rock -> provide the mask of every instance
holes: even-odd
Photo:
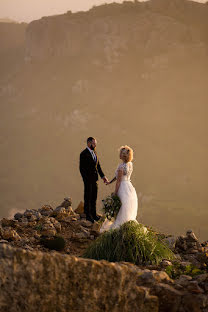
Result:
[[[72,203],[72,199],[69,197],[65,197],[64,200],[60,205],[62,207],[66,208],[71,207]]]
[[[97,261],[73,257],[55,252],[48,254],[38,251],[30,251],[13,248],[5,244],[0,244],[0,259],[1,263],[0,276],[0,281],[7,281],[1,284],[0,301],[0,311],[5,311],[14,312],[18,311],[25,312],[45,312],[49,311],[54,312],[78,311],[87,312],[92,311],[101,312],[105,311],[120,312],[127,312],[131,311],[138,312],[158,312],[158,298],[151,294],[149,295],[147,290],[142,287],[136,286],[136,282],[135,267],[127,267],[105,261]],[[49,272],[56,272],[50,275]]]
[[[81,213],[80,216],[81,219],[86,219],[86,214],[85,213]]]
[[[53,223],[55,228],[57,232],[61,232],[61,225],[56,219],[54,223]]]
[[[185,253],[186,254],[196,254],[200,251],[202,247],[192,230],[188,230],[186,234],[186,236],[179,236],[176,241],[175,247],[176,251]]]
[[[4,218],[1,220],[1,225],[4,227],[10,227],[11,225],[11,227],[15,225],[15,221],[13,220],[8,219]]]
[[[81,226],[80,227],[80,231],[82,232],[75,233],[75,237],[80,238],[89,238],[90,236],[90,232],[85,228]]]
[[[176,238],[172,236],[168,236],[170,237],[166,237],[164,240],[168,246],[171,250],[174,250],[176,242]]]
[[[172,262],[167,260],[163,260],[160,264],[162,267],[166,268],[168,266],[172,265]]]
[[[78,206],[75,210],[75,213],[80,214],[84,214],[84,203],[81,201]]]
[[[88,228],[92,226],[93,225],[92,222],[91,222],[87,220],[82,220],[80,223],[81,225]]]
[[[60,206],[57,207],[53,210],[58,213],[65,213],[66,211],[64,207]]]
[[[74,213],[74,218],[75,216],[77,220],[81,220],[81,215]]]
[[[31,246],[27,245],[26,246],[25,244],[24,249],[32,251],[34,250]]]
[[[71,215],[78,216],[80,216],[74,212],[71,206],[70,206],[66,208],[65,207],[66,212]]]
[[[176,280],[175,281],[176,284],[180,284],[181,286],[186,287],[192,279],[192,277],[187,275],[182,275]]]
[[[22,226],[23,224],[25,227],[28,223],[28,219],[24,217],[18,220]]]
[[[21,238],[16,231],[10,228],[7,228],[5,227],[2,232],[2,234],[1,234],[3,239],[8,240],[16,241],[21,239]]]
[[[33,215],[33,211],[29,209],[28,209],[24,212],[23,216],[24,214],[24,217],[29,218]]]
[[[196,275],[196,279],[199,284],[204,282],[207,281],[208,283],[208,273],[204,273],[206,274],[201,274],[197,276]]]
[[[1,239],[0,242],[0,244],[7,243],[8,243],[8,241],[3,239]]]
[[[94,222],[92,226],[92,231],[95,232],[99,232],[101,225],[99,223],[95,222]]]
[[[78,239],[86,239],[87,238],[86,234],[82,232],[77,232],[79,233],[76,233],[74,237]]]
[[[73,222],[72,221],[72,219],[75,220],[75,218],[77,222],[77,219],[75,217],[71,216],[66,216],[68,217],[64,218],[64,222],[69,223]]]
[[[176,240],[175,246],[176,250],[182,251],[186,251],[187,250],[187,246],[185,236],[179,236]]]
[[[14,216],[14,220],[15,219],[19,221],[19,218],[20,220],[23,216],[23,214],[18,212],[18,214],[17,212]]]
[[[147,269],[144,269],[138,276],[137,285],[149,285],[159,283],[167,283],[172,284],[173,282],[173,281],[168,275],[166,272],[162,271],[153,270],[151,271]]]
[[[176,253],[175,252],[175,257],[178,261],[182,261],[182,258],[180,254]]]
[[[46,205],[42,206],[39,210],[39,212],[42,214],[40,215],[46,216],[50,216],[53,211],[53,208],[49,205]]]
[[[199,294],[198,295],[196,294],[186,293],[182,298],[181,302],[181,306],[183,307],[182,311],[198,312],[207,312],[208,301],[208,297],[207,295]],[[207,309],[204,309],[205,308]]]
[[[198,257],[198,253],[197,255],[195,254],[191,254],[187,253],[189,254],[185,254],[183,258],[193,265],[197,267],[198,268],[202,267],[201,266],[201,262],[197,259]]]
[[[53,224],[51,223],[44,223],[42,229],[41,234],[45,236],[50,236],[48,237],[52,236],[55,236],[56,234],[56,230]]]
[[[36,216],[32,215],[31,216],[29,219],[30,222],[36,221],[37,220]]]
[[[71,252],[70,248],[66,248],[65,252],[68,254],[72,253]]]
[[[188,230],[186,234],[187,238],[189,241],[198,242],[198,240],[195,235],[193,231],[192,230]]]
[[[67,210],[66,208],[62,207],[58,206],[60,207],[58,207],[52,212],[51,216],[53,216],[58,220],[62,220],[71,215],[71,210]]]
[[[153,289],[151,290],[151,294],[156,295],[158,298],[159,296],[159,311],[164,312],[175,312],[179,311],[179,307],[181,302],[181,299],[183,295],[183,292],[180,291],[175,289],[171,286],[163,283],[158,283],[160,284],[155,284]]]
[[[198,249],[196,248],[192,248],[188,250],[187,249],[187,253],[192,254],[194,254],[198,253]]]
[[[77,218],[73,217],[71,217],[71,221],[77,221]]]
[[[40,239],[41,235],[39,234],[34,234],[34,238],[36,239]]]
[[[182,261],[181,263],[180,261],[180,266],[184,268],[191,265],[192,263],[189,261]]]
[[[208,247],[208,241],[204,241],[201,245],[204,247]]]
[[[202,293],[204,293],[204,290],[200,287],[199,286],[197,281],[192,281],[188,283],[187,288],[190,292],[197,294]]]

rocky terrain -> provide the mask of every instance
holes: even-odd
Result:
[[[166,242],[175,253],[176,258],[172,263],[165,259],[158,265],[137,266],[127,262],[113,263],[85,259],[81,257],[85,249],[99,234],[100,223],[86,221],[82,203],[73,211],[71,198],[66,198],[58,207],[54,208],[49,205],[45,205],[38,209],[28,209],[21,213],[16,213],[12,219],[1,218],[0,225],[0,308],[1,312],[36,311],[102,311],[183,312],[189,312],[208,311],[208,242],[200,243],[192,231],[188,230],[185,236],[176,237],[157,233],[158,238]],[[56,236],[64,240],[64,245],[51,245],[46,247],[45,242],[53,241]]]

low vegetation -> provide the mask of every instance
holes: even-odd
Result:
[[[152,231],[146,229],[143,225],[138,223],[134,221],[130,221],[125,223],[117,229],[111,230],[104,233],[88,247],[83,256],[87,258],[99,260],[104,259],[111,262],[115,262],[124,261],[142,265],[147,264],[156,264],[160,263],[162,259],[173,260],[175,256],[173,252],[169,249],[167,245],[159,239],[157,235]]]

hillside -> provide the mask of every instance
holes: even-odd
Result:
[[[70,198],[66,198],[56,209],[46,204],[38,209],[28,209],[21,213],[17,212],[12,219],[0,219],[0,259],[1,263],[0,272],[1,289],[0,296],[0,311],[22,312],[27,311],[50,311],[54,312],[79,311],[120,311],[167,312],[206,311],[208,306],[208,275],[207,271],[208,259],[208,242],[200,243],[192,231],[187,231],[186,236],[180,236],[176,239],[171,235],[151,232],[155,239],[165,242],[169,245],[175,255],[173,260],[162,259],[156,264],[145,263],[138,265],[125,261],[110,262],[103,260],[98,261],[82,257],[85,250],[99,236],[97,240],[106,234],[99,235],[99,223],[86,221],[85,216],[81,210],[77,211],[72,209],[72,203]],[[147,232],[143,233],[144,238],[150,243],[148,231],[152,231],[149,227]],[[132,245],[132,251],[139,247]],[[156,250],[152,249],[153,255]]]
[[[17,71],[19,74],[20,69],[24,62],[25,50],[25,33],[27,25],[26,23],[19,24],[10,20],[4,19],[6,20],[0,20],[0,43],[1,41],[0,50],[0,84],[1,82],[0,94],[1,96],[4,87],[8,79],[11,77],[13,78]]]
[[[153,0],[145,3],[133,2],[116,3],[94,7],[89,12],[70,13],[44,18],[30,23],[26,28],[25,41],[15,48],[8,46],[8,52],[21,50],[20,56],[5,74],[0,74],[1,117],[2,115],[0,144],[2,159],[0,186],[2,195],[0,208],[2,217],[7,216],[18,210],[40,206],[44,203],[53,204],[69,192],[77,204],[82,198],[83,187],[78,168],[79,154],[85,147],[85,139],[92,134],[98,141],[98,153],[105,174],[111,179],[118,163],[118,149],[120,145],[127,144],[133,147],[135,153],[134,170],[132,179],[139,197],[138,220],[167,232],[178,234],[184,232],[184,223],[188,223],[201,239],[206,239],[208,233],[206,223],[208,198],[206,189],[208,172],[207,157],[207,125],[206,121],[208,92],[207,87],[207,23],[208,5],[179,0]],[[98,206],[100,208],[100,199],[113,190],[100,183]],[[5,57],[1,57],[3,67]]]

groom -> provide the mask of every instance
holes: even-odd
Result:
[[[81,152],[80,157],[79,169],[84,183],[84,211],[86,215],[86,219],[94,223],[94,220],[98,221],[100,217],[96,215],[96,205],[98,186],[98,173],[103,180],[106,184],[108,180],[105,176],[101,168],[96,151],[96,147],[97,143],[96,139],[90,136],[87,140],[87,148]]]

